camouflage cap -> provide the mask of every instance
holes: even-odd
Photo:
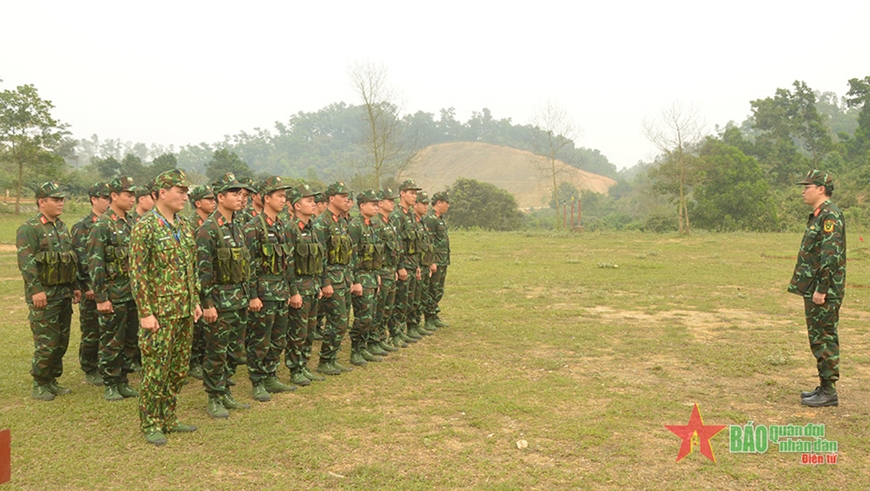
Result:
[[[179,169],[172,169],[163,172],[156,177],[151,191],[155,192],[161,189],[167,189],[176,186],[183,188],[189,188],[190,184],[183,170]]]
[[[259,194],[264,196],[275,191],[282,190],[286,190],[292,188],[292,186],[284,182],[280,176],[272,176],[263,180],[259,188]]]
[[[200,185],[196,186],[189,191],[189,196],[191,201],[195,202],[205,198],[214,198],[215,196],[211,186],[207,185]]]
[[[294,204],[302,198],[311,196],[315,197],[315,201],[317,201],[317,198],[323,195],[319,192],[315,191],[307,184],[302,184],[295,188],[291,188],[288,192],[288,200],[292,204]]]
[[[317,194],[315,194],[315,203],[325,203],[327,202],[327,198],[325,194],[321,192],[317,192]]]
[[[809,185],[824,186],[833,189],[834,186],[832,176],[826,172],[814,169],[807,173],[803,180],[794,184],[799,185]]]
[[[379,194],[380,199],[383,200],[394,200],[399,198],[398,194],[394,192],[391,188],[384,188]]]
[[[440,201],[449,203],[449,196],[447,191],[441,191],[433,194],[431,200],[432,204]]]
[[[247,183],[236,178],[236,176],[231,172],[227,172],[211,185],[215,193],[223,193],[230,189],[246,189],[251,192],[256,192],[252,185],[247,184]]]
[[[356,198],[357,204],[360,204],[370,202],[375,202],[380,201],[379,193],[374,190],[370,189],[362,192],[358,194]]]
[[[146,185],[147,186],[135,186],[135,194],[136,198],[137,198],[148,195],[152,192],[150,186]]]
[[[57,183],[53,182],[46,182],[41,184],[36,188],[35,195],[36,199],[43,198],[65,198],[65,194]]]
[[[418,191],[416,201],[418,203],[424,204],[428,204],[429,203],[429,199],[428,194],[424,191]]]
[[[145,188],[149,193],[153,193],[157,192],[158,189],[156,183],[156,177],[152,179],[146,184]]]
[[[409,179],[402,182],[399,188],[400,191],[416,190],[418,191],[422,189],[423,188],[418,187],[414,181]]]
[[[88,195],[91,197],[107,197],[110,195],[109,182],[98,182],[91,185],[88,190]]]
[[[324,194],[327,198],[335,195],[346,194],[350,194],[350,191],[346,185],[342,182],[336,182],[329,185],[326,189]]]
[[[109,182],[109,188],[111,192],[115,193],[119,193],[123,191],[127,191],[135,193],[139,188],[134,185],[132,177],[126,176],[120,176],[115,178]]]
[[[262,183],[259,185],[256,184],[252,178],[244,178],[239,181],[245,185],[241,187],[255,194],[259,194]]]

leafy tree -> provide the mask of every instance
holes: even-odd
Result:
[[[178,160],[174,153],[164,153],[153,160],[151,166],[151,173],[155,176],[163,172],[174,169],[178,167]]]
[[[858,126],[854,133],[854,137],[848,146],[850,155],[859,165],[864,166],[870,163],[870,75],[862,79],[854,78],[849,80],[850,89],[847,93],[845,100],[848,107],[858,109]]]
[[[486,183],[471,179],[460,178],[447,188],[451,199],[451,207],[448,213],[450,222],[452,226],[463,228],[478,227],[484,229],[502,231],[519,229],[523,221],[523,215],[518,209],[515,198],[508,192],[492,184]]]
[[[52,117],[51,110],[55,108],[51,101],[42,99],[33,85],[22,85],[13,90],[0,91],[0,160],[11,161],[17,170],[14,182],[16,189],[16,201],[15,212],[19,213],[22,188],[25,180],[25,168],[31,175],[43,177],[57,173],[58,169],[63,166],[63,158],[55,152],[63,141],[67,126]]]
[[[221,149],[215,151],[211,161],[207,165],[206,170],[206,174],[209,180],[213,182],[217,180],[226,173],[231,172],[239,179],[252,178],[254,177],[253,173],[247,164],[234,152],[225,149]]]
[[[122,171],[122,164],[113,156],[109,156],[104,158],[96,157],[92,159],[91,165],[101,179],[108,181],[120,175]]]

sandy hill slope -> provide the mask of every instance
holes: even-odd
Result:
[[[547,186],[547,176],[539,169],[546,166],[546,159],[526,151],[479,142],[459,142],[433,145],[418,152],[401,175],[401,179],[411,178],[429,194],[444,189],[458,178],[463,177],[493,184],[513,194],[521,208],[539,208],[548,204],[551,194],[551,186]],[[560,168],[558,181],[572,183],[579,189],[605,194],[616,182],[611,178],[577,169],[561,162],[556,162]]]

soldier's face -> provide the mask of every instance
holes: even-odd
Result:
[[[129,191],[122,191],[118,193],[112,192],[111,197],[112,204],[118,209],[125,211],[129,211],[133,208],[135,201],[135,196],[133,192]]]
[[[428,207],[427,204],[419,202],[415,202],[414,207],[415,213],[419,216],[423,216],[426,212]]]
[[[348,194],[338,194],[330,197],[329,199],[331,204],[340,212],[345,213],[349,211],[352,205],[352,200],[350,199]]]
[[[144,195],[137,198],[137,207],[141,209],[142,211],[146,212],[150,211],[153,207],[154,201],[150,194]]]
[[[822,203],[826,198],[824,187],[809,184],[804,186],[802,193],[802,197],[805,203],[814,207],[815,207]]]
[[[437,203],[433,205],[433,207],[438,214],[442,215],[446,214],[449,209],[449,202],[443,201],[438,201]]]
[[[318,215],[324,212],[328,206],[326,202],[318,202],[320,203],[316,203],[316,214]]]
[[[210,215],[216,208],[217,203],[215,197],[207,197],[196,201],[194,205],[205,213]]]
[[[188,191],[187,187],[172,186],[171,188],[161,189],[159,192],[160,200],[161,198],[170,212],[177,213],[182,211],[189,198],[187,193]]]
[[[298,216],[310,216],[314,215],[317,211],[318,205],[315,201],[315,197],[311,196],[300,198],[293,206]]]
[[[40,212],[48,218],[53,220],[62,214],[64,205],[64,198],[55,198],[50,197],[46,198],[39,198],[37,202]]]
[[[377,202],[373,201],[370,202],[360,203],[359,207],[360,211],[360,214],[366,218],[372,218],[376,214],[378,209]]]
[[[101,196],[97,197],[91,197],[92,208],[95,214],[100,215],[104,213],[108,209],[110,202],[109,197],[105,196]]]
[[[416,202],[417,194],[416,190],[411,189],[411,190],[400,191],[400,197],[404,206],[409,207],[413,206]]]
[[[280,211],[284,208],[286,201],[286,196],[283,190],[279,190],[269,194],[265,196],[264,203],[264,208],[268,207],[269,210],[276,213]]]
[[[387,199],[379,201],[379,207],[381,211],[388,214],[393,211],[395,207],[395,203],[393,199]]]
[[[218,194],[218,205],[229,211],[240,211],[244,206],[244,202],[243,197],[244,191],[238,188],[234,188]]]

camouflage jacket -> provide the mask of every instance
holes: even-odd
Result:
[[[58,253],[70,259],[75,267],[75,254],[72,248],[72,241],[71,236],[65,224],[58,216],[53,224],[41,212],[26,221],[17,229],[16,240],[18,255],[18,265],[24,281],[25,299],[28,304],[32,304],[32,296],[38,293],[45,292],[48,299],[59,299],[72,297],[73,291],[79,288],[74,277],[72,283],[49,286],[43,284],[41,273],[46,266],[44,259],[47,253]]]
[[[317,239],[312,227],[314,221],[310,220],[307,225],[297,218],[292,220],[285,230],[291,251],[288,267],[289,287],[291,296],[298,294],[308,296],[317,295],[322,282],[324,262],[323,257],[325,249]],[[310,275],[302,274],[307,268],[307,262],[313,259],[313,250],[318,250],[320,259],[316,262],[320,265],[311,267],[318,269],[317,273]]]
[[[156,206],[152,211],[143,216],[134,227],[131,239],[131,287],[140,318],[155,315],[159,319],[178,319],[192,316],[199,301],[200,284],[196,272],[196,245],[189,222],[176,214],[174,224],[170,224],[159,212]]]
[[[251,260],[251,276],[249,282],[249,291],[262,301],[288,301],[290,294],[288,268],[290,249],[284,223],[279,220],[273,220],[265,214],[259,214],[246,223],[244,229],[245,239],[250,252]]]
[[[91,212],[73,225],[71,232],[73,249],[76,253],[78,270],[78,279],[81,291],[85,292],[93,290],[88,269],[88,243],[90,230],[99,218],[92,210]]]
[[[423,218],[423,223],[429,233],[432,244],[434,248],[435,263],[439,266],[448,266],[450,263],[450,248],[447,224],[443,216],[439,215],[431,208]]]
[[[791,281],[788,288],[789,292],[808,297],[812,296],[815,291],[830,297],[842,299],[844,295],[846,271],[846,234],[843,213],[829,200],[825,200],[808,218],[806,229],[798,253],[798,258]]]
[[[131,232],[133,227],[131,216],[122,217],[110,208],[101,216],[90,230],[88,242],[88,268],[96,302],[104,302],[108,300],[115,302],[125,302],[133,299],[130,287],[130,265],[129,261]]]
[[[254,218],[260,215],[262,212],[257,211],[253,204],[250,203],[240,212],[242,217],[241,218],[243,224],[247,224]]]
[[[195,234],[205,221],[205,219],[200,216],[195,210],[192,214],[187,217],[187,219],[190,223]]]
[[[414,216],[421,240],[419,261],[421,268],[426,268],[435,263],[435,252],[432,233],[427,229],[423,221],[425,217],[420,217],[415,214]]]
[[[248,308],[250,296],[248,286],[250,274],[249,256],[241,214],[236,212],[228,222],[217,210],[207,218],[196,233],[197,259],[198,274],[201,286],[200,301],[203,309],[215,307],[219,312],[236,310]],[[234,261],[243,263],[236,274],[240,282],[227,282],[228,274],[221,280],[221,267],[228,268],[222,262],[228,263]]]
[[[415,270],[419,266],[421,249],[423,237],[423,227],[417,219],[412,207],[406,210],[401,206],[397,206],[390,216],[390,220],[397,230],[400,241],[402,245],[402,251],[399,256],[399,262],[398,267],[409,270]]]
[[[321,284],[322,287],[331,286],[336,290],[348,288],[355,282],[352,266],[352,244],[347,231],[348,220],[344,217],[335,215],[328,210],[314,219],[312,227],[318,240],[325,248],[324,255],[325,269]]]
[[[380,240],[384,245],[384,252],[383,265],[381,274],[394,272],[398,269],[399,257],[402,252],[402,245],[399,239],[397,229],[387,216],[379,214],[373,220],[376,232]]]
[[[350,220],[347,228],[353,244],[353,253],[352,266],[356,282],[362,284],[363,288],[378,288],[378,282],[379,272],[383,265],[384,247],[373,221],[359,215]]]

